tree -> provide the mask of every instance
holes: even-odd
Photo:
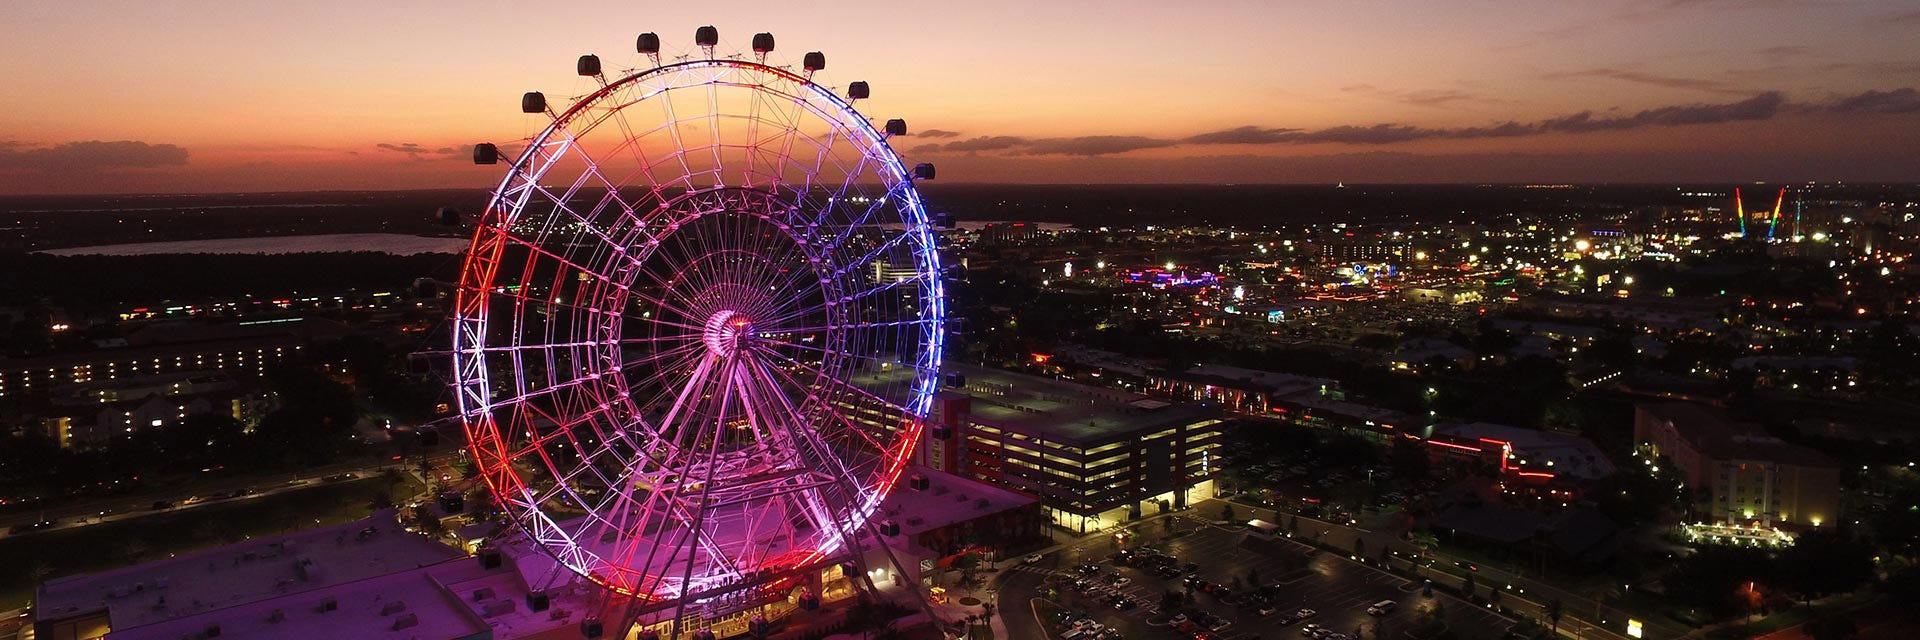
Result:
[[[1707,609],[1721,615],[1736,613],[1740,610],[1740,604],[1734,597],[1744,590],[1749,582],[1773,577],[1771,570],[1772,563],[1765,552],[1757,549],[1726,546],[1706,546],[1680,561],[1671,573],[1662,579],[1669,597],[1678,602]]]
[[[1234,506],[1230,503],[1223,503],[1221,513],[1222,513],[1221,520],[1232,521],[1235,519],[1235,513]]]
[[[1185,595],[1178,591],[1172,590],[1165,590],[1163,593],[1160,607],[1163,612],[1171,612],[1180,608],[1185,601]]]
[[[1467,573],[1463,579],[1463,590],[1466,596],[1470,598],[1474,595],[1477,583],[1474,573]]]
[[[1422,531],[1423,532],[1410,533],[1407,541],[1420,551],[1421,555],[1425,555],[1438,545],[1437,537],[1430,532]]]
[[[1557,638],[1557,629],[1563,614],[1564,604],[1561,600],[1556,598],[1549,601],[1546,608],[1546,614],[1551,624],[1551,631]]]
[[[1802,600],[1810,604],[1813,599],[1827,595],[1851,590],[1872,579],[1874,572],[1872,546],[1852,540],[1844,529],[1827,528],[1802,533],[1793,545],[1781,551],[1776,560],[1779,574],[1787,586],[1800,595]]]
[[[1353,549],[1355,556],[1364,555],[1366,546],[1364,538],[1356,534],[1353,544]]]

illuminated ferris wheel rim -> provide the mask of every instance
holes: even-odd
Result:
[[[916,190],[909,187],[914,176],[899,159],[884,135],[854,109],[851,103],[808,78],[783,67],[735,59],[707,59],[682,61],[630,73],[578,99],[566,110],[554,116],[554,121],[530,141],[497,187],[487,206],[489,211],[496,210],[516,173],[527,167],[540,149],[577,117],[595,108],[606,108],[597,103],[628,86],[653,78],[693,69],[716,68],[744,70],[768,74],[812,92],[812,97],[826,101],[835,108],[830,112],[799,96],[771,91],[766,84],[700,82],[663,89],[609,108],[610,113],[652,98],[669,90],[714,84],[719,84],[770,92],[796,101],[814,115],[846,129],[858,131],[872,146],[866,157],[882,161],[891,169],[889,177],[909,186],[903,193],[911,202],[911,210],[920,214],[919,224],[927,224],[923,205]],[[536,183],[545,174],[545,166],[541,171],[528,173]]]
[[[543,163],[542,154],[560,135],[571,146],[626,108],[646,102],[672,90],[717,84],[784,97],[821,122],[829,123],[837,136],[864,143],[861,159],[879,162],[881,169],[874,172],[885,191],[867,215],[897,197],[894,210],[919,275],[912,280],[924,308],[912,323],[925,327],[911,360],[902,363],[914,371],[908,398],[896,407],[903,422],[891,445],[880,448],[877,463],[854,500],[826,521],[835,527],[817,531],[819,545],[789,550],[775,562],[761,563],[760,568],[778,565],[796,566],[830,555],[845,545],[852,529],[866,523],[901,473],[909,451],[918,438],[936,382],[944,333],[939,261],[931,240],[928,218],[912,183],[918,172],[908,173],[882,133],[854,110],[852,104],[806,76],[763,63],[724,59],[688,60],[631,73],[583,97],[559,115],[535,138],[514,162],[489,201],[485,222],[476,232],[460,287],[456,318],[463,330],[455,332],[456,383],[463,391],[458,396],[477,458],[491,457],[497,464],[481,476],[522,528],[562,564],[588,578],[621,592],[648,596],[681,594],[700,585],[683,580],[676,584],[656,572],[651,557],[638,567],[608,563],[596,572],[594,543],[571,534],[566,523],[547,514],[505,450],[518,425],[497,423],[495,413],[510,404],[526,401],[525,395],[495,402],[488,376],[488,303],[501,293],[499,265],[492,264],[472,283],[474,257],[489,254],[495,260],[514,238],[514,228],[549,171],[555,167],[560,154],[548,155]],[[672,211],[676,203],[717,192],[748,190],[778,202],[783,180],[773,179],[764,191],[749,186],[718,184],[696,189],[691,170],[675,180],[653,181],[650,197],[655,206],[645,211],[622,202],[624,213],[637,219]],[[748,348],[731,331],[751,332],[759,321],[727,308],[700,321],[701,340],[712,357],[725,357]],[[601,104],[623,90],[653,79],[705,69],[714,73],[701,81],[670,86],[607,105]],[[567,127],[592,110],[607,110],[592,126],[575,132]],[[686,221],[716,213],[744,213],[773,223],[772,211],[735,211],[703,212]],[[723,75],[736,72],[750,75],[760,82],[720,82]],[[848,263],[833,270],[836,278],[865,265]],[[686,563],[690,577],[697,553],[689,550]],[[793,88],[791,93],[776,91],[769,79]],[[607,182],[612,197],[628,186]],[[851,172],[838,193],[844,195],[855,176]],[[698,448],[668,454],[690,458]],[[556,463],[542,452],[545,464],[552,470]],[[798,190],[795,200],[805,201],[809,194]],[[626,144],[638,144],[629,130]],[[718,562],[717,553],[710,552],[707,561]],[[827,367],[823,359],[819,370],[824,378]],[[639,426],[650,426],[635,412]],[[517,383],[525,371],[512,373]],[[824,220],[831,211],[823,210],[819,217]],[[810,172],[806,186],[814,186]],[[677,126],[671,119],[662,126]],[[838,383],[852,390],[851,382]],[[681,193],[668,195],[676,187]]]

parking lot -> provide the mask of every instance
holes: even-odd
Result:
[[[1443,594],[1425,595],[1419,583],[1284,539],[1276,539],[1228,526],[1196,526],[1182,536],[1128,548],[1152,548],[1173,558],[1172,569],[1155,572],[1149,565],[1169,565],[1168,561],[1138,563],[1145,566],[1118,566],[1108,560],[1115,544],[1098,540],[1016,569],[1001,594],[1003,599],[1046,596],[1108,629],[1110,638],[1144,638],[1211,637],[1226,640],[1306,637],[1316,628],[1353,638],[1412,638],[1440,631],[1425,612],[1437,605],[1442,609],[1438,619],[1459,638],[1502,638],[1514,621]],[[1186,591],[1194,584],[1184,620],[1160,609],[1165,591]],[[1008,625],[1013,637],[1039,639],[1047,623]],[[1368,614],[1369,605],[1394,600],[1393,610],[1381,615]],[[1293,613],[1311,609],[1312,615],[1295,621]],[[1092,640],[1098,628],[1074,635]],[[1246,597],[1258,591],[1271,597],[1256,600]],[[1259,580],[1259,591],[1247,584],[1249,576]]]

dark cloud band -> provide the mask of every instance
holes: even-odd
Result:
[[[1529,122],[1510,121],[1482,127],[1424,127],[1400,124],[1344,125],[1319,129],[1271,128],[1249,125],[1173,139],[1141,136],[1088,136],[1068,138],[1027,138],[1015,136],[985,136],[915,147],[914,153],[972,153],[997,152],[1009,155],[1044,155],[1095,156],[1182,145],[1265,145],[1292,144],[1388,145],[1415,141],[1501,138],[1556,134],[1572,134],[1769,120],[1788,112],[1833,115],[1881,113],[1920,113],[1920,90],[1905,88],[1886,91],[1869,91],[1815,103],[1790,103],[1781,92],[1768,91],[1734,102],[1665,106],[1623,115],[1608,115],[1587,111]]]
[[[69,142],[49,147],[36,147],[14,142],[0,143],[0,170],[28,170],[67,171],[178,166],[187,164],[188,154],[187,149],[171,144],[153,144],[137,141],[96,141]]]

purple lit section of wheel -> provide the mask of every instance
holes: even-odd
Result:
[[[527,146],[502,180],[474,236],[457,293],[454,342],[455,384],[478,469],[508,514],[564,566],[612,589],[649,598],[666,598],[752,578],[762,570],[804,565],[841,551],[897,480],[919,433],[937,382],[944,310],[934,238],[910,175],[877,129],[830,90],[786,69],[735,60],[699,60],[658,67],[607,83],[560,114]]]

